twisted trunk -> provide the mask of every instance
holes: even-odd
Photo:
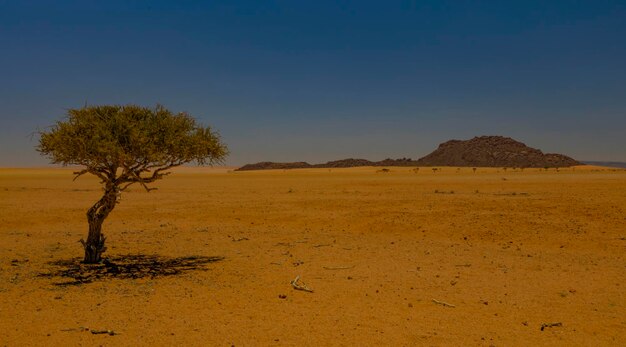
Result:
[[[81,239],[85,252],[84,259],[84,263],[97,263],[101,261],[102,254],[106,251],[105,242],[105,238],[101,231],[103,222],[116,205],[118,196],[118,189],[116,186],[108,185],[102,198],[93,205],[87,212],[87,216],[89,227],[88,237],[86,242]]]

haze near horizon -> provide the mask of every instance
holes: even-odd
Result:
[[[626,161],[626,4],[619,1],[541,2],[392,1],[383,3],[368,1],[317,2],[243,1],[234,3],[106,2],[0,2],[0,44],[5,48],[0,56],[0,72],[4,80],[0,87],[0,166],[36,166],[48,163],[35,150],[36,141],[30,135],[64,117],[65,110],[89,104],[138,104],[150,107],[159,103],[175,111],[185,111],[219,131],[231,150],[227,166],[262,161],[307,161],[314,164],[353,156],[377,161],[389,157],[420,158],[448,139],[466,139],[482,135],[504,135],[546,152],[562,153],[579,160]]]

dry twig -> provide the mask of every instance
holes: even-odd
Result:
[[[447,307],[455,308],[455,305],[450,304],[445,302],[434,299],[432,299],[433,302],[440,305]]]
[[[354,264],[353,266],[337,267],[328,267],[324,266],[323,268],[327,270],[342,270],[351,269],[355,267]]]
[[[561,327],[562,325],[562,323],[560,322],[555,322],[551,323],[542,323],[541,326],[541,331],[542,331],[547,327]]]
[[[120,334],[112,330],[91,330],[91,333],[94,334],[107,334],[112,336]]]
[[[300,281],[300,276],[298,275],[295,279],[290,282],[290,283],[294,289],[312,293],[314,291],[308,287],[305,283]]]

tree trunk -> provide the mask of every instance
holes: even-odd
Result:
[[[81,240],[85,252],[84,259],[84,263],[97,263],[101,261],[102,254],[106,251],[105,242],[105,238],[101,231],[102,225],[105,219],[114,208],[117,202],[118,192],[117,187],[111,186],[107,186],[104,196],[89,209],[87,213],[87,217],[89,225],[89,231],[87,241]]]

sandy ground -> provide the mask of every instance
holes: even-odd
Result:
[[[78,285],[59,286],[66,278],[37,276],[55,269],[51,262],[83,256],[79,241],[86,233],[85,211],[102,193],[95,179],[83,177],[73,183],[70,169],[0,169],[0,345],[205,345],[228,346],[290,345],[309,346],[334,345],[381,346],[449,345],[522,346],[625,346],[626,336],[626,171],[589,166],[559,171],[482,169],[473,174],[470,169],[445,168],[436,174],[429,169],[392,168],[387,174],[371,168],[246,172],[234,172],[224,169],[181,169],[157,184],[160,190],[146,194],[138,186],[124,196],[103,227],[108,239],[108,256],[154,254],[164,257],[219,256],[224,260],[206,264],[206,271],[191,271],[175,276],[135,279],[106,279]],[[293,290],[289,282],[299,275],[314,293]],[[93,329],[112,330],[119,335],[91,334]],[[541,331],[542,323],[562,323]]]

